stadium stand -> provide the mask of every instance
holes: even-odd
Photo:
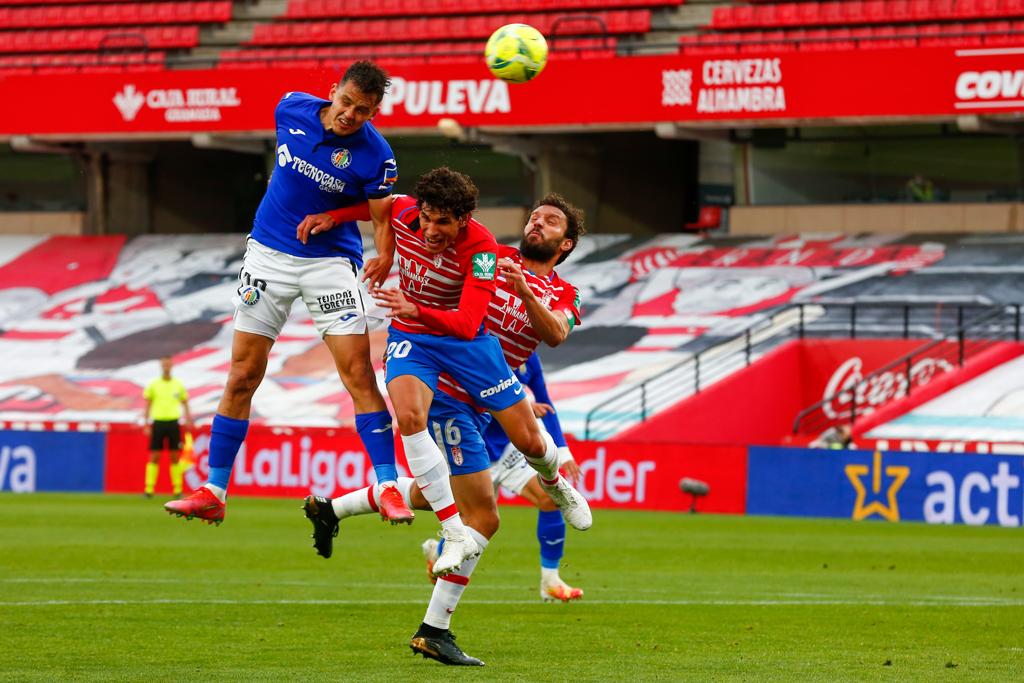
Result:
[[[686,54],[705,55],[755,52],[769,50],[774,52],[942,46],[959,47],[998,46],[1019,42],[1024,34],[1024,2],[1016,0],[899,0],[888,2],[878,0],[833,0],[829,2],[803,2],[735,4],[715,8],[710,22],[701,33],[692,33],[679,37],[681,48]]]
[[[998,308],[1014,301],[1015,271],[992,268],[1024,257],[1013,238],[980,250],[968,240],[874,242],[871,238],[820,236],[721,240],[690,235],[642,237],[602,235],[587,239],[559,272],[581,287],[588,308],[570,348],[542,349],[549,385],[567,431],[591,439],[643,438],[653,441],[677,439],[679,426],[748,400],[761,405],[743,425],[722,425],[713,419],[687,427],[689,440],[714,443],[726,433],[768,444],[786,440],[798,412],[813,404],[817,423],[801,431],[804,441],[836,422],[836,411],[822,413],[821,397],[837,404],[836,386],[853,391],[849,376],[873,388],[858,392],[862,417],[910,394],[921,402],[927,382],[961,367],[970,371],[935,387],[947,390],[1020,353],[1020,307]],[[0,421],[131,421],[140,407],[141,386],[162,354],[173,355],[197,416],[209,418],[215,408],[230,354],[231,302],[243,243],[234,236],[0,237]],[[257,395],[253,418],[267,424],[326,426],[351,422],[350,399],[326,368],[325,352],[304,309],[297,309],[272,354],[268,390]],[[870,372],[915,353],[913,363],[898,363],[897,376],[913,367],[913,392],[882,392]],[[983,312],[990,318],[967,328],[966,345],[956,346],[958,330]],[[860,375],[842,369],[847,359],[857,356]],[[906,304],[870,303],[873,294]],[[991,326],[993,311],[1006,323],[997,330]],[[976,283],[970,293],[961,284],[967,276]],[[382,345],[382,330],[373,339]]]
[[[0,71],[8,73],[127,70],[148,70],[167,64],[178,68],[218,66],[237,69],[264,68],[270,61],[290,64],[296,68],[313,68],[361,57],[387,59],[392,64],[424,60],[455,63],[479,59],[479,40],[504,23],[528,22],[548,35],[554,54],[560,58],[591,59],[616,55],[620,37],[629,36],[635,42],[652,31],[652,12],[677,9],[683,0],[564,0],[543,3],[536,0],[493,0],[483,3],[449,0],[425,2],[394,1],[377,3],[292,0],[280,12],[274,3],[251,2],[236,8],[229,0],[206,2],[139,2],[52,0],[45,2],[0,2]]]

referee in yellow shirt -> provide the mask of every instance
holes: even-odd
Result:
[[[160,359],[162,375],[149,383],[142,394],[146,402],[146,433],[150,440],[150,454],[145,473],[145,497],[152,497],[158,476],[160,454],[165,447],[169,450],[171,480],[174,496],[181,497],[183,483],[183,473],[180,468],[179,461],[182,444],[182,437],[180,421],[182,411],[184,411],[186,429],[192,430],[192,419],[187,400],[187,392],[182,382],[171,375],[173,361],[168,355]]]

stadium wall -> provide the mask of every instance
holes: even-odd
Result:
[[[930,205],[909,204],[861,205],[853,204],[782,206],[737,206],[730,209],[730,233],[741,235],[789,234],[797,232],[830,231],[846,233],[880,232],[927,233],[1024,232],[1024,204],[1017,202],[991,203],[943,203]]]
[[[989,455],[851,450],[845,451],[771,447],[745,447],[617,442],[570,442],[584,476],[578,486],[595,508],[688,511],[692,500],[677,489],[683,476],[707,482],[710,493],[696,503],[701,512],[906,521],[952,524],[1019,526],[1024,515],[1024,458],[1010,454]],[[113,424],[102,431],[0,431],[0,491],[24,493],[39,491],[70,491],[138,494],[141,490],[147,446],[141,427]],[[358,437],[349,430],[256,428],[251,430],[233,471],[232,494],[296,498],[312,493],[333,497],[368,485],[373,469]],[[205,480],[208,431],[197,434],[194,466],[185,474],[188,485],[195,488]],[[166,473],[162,472],[158,493],[168,493]],[[523,503],[503,494],[502,503]],[[399,456],[399,470],[405,472],[404,457]]]

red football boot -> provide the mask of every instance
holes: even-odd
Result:
[[[411,524],[414,518],[414,514],[405,503],[401,494],[397,487],[393,485],[382,486],[380,491],[379,512],[383,520],[387,520],[394,524],[404,523]]]
[[[188,519],[198,518],[210,524],[220,525],[224,521],[225,511],[225,504],[221,501],[206,487],[201,487],[183,499],[169,501],[163,506],[167,512]]]

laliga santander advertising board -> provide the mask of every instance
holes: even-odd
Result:
[[[698,504],[700,511],[742,514],[745,508],[746,472],[746,448],[654,444],[573,442],[569,443],[583,473],[579,488],[594,507],[669,510],[688,510],[690,500],[679,492],[678,481],[685,476],[708,482],[711,493]],[[372,465],[357,434],[345,429],[280,428],[255,425],[251,428],[233,466],[231,494],[274,497],[302,497],[309,494],[336,497],[374,482]],[[107,434],[105,492],[136,493],[142,491],[147,444],[140,428],[116,425]],[[194,437],[195,464],[186,474],[186,488],[195,488],[205,482],[208,473],[207,456],[209,433],[207,426]],[[157,490],[164,493],[170,491],[165,465],[161,471]],[[400,476],[409,476],[399,440],[398,467]],[[501,502],[522,501],[502,493]]]
[[[400,65],[390,68],[394,83],[376,123],[385,129],[433,130],[441,118],[455,118],[462,126],[529,127],[634,123],[761,121],[852,117],[947,116],[1024,110],[1023,47],[972,49],[930,48],[770,53],[704,57],[682,55],[560,60],[556,52],[542,76],[527,84],[510,85],[491,77],[483,63]],[[6,103],[22,103],[0,110],[0,135],[101,135],[108,136],[205,132],[272,133],[274,107],[286,91],[305,91],[325,97],[338,74],[327,69],[298,70],[283,68],[254,70],[178,70],[116,74],[75,74],[75,116],[67,116],[65,109],[35,105],[67,86],[67,74],[0,75],[0,97]],[[609,106],[609,97],[621,97],[628,92],[629,106]]]

